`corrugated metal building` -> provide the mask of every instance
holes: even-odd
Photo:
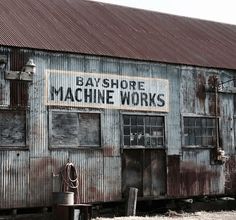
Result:
[[[235,83],[236,26],[136,9],[80,0],[0,0],[0,7],[0,152],[1,162],[0,177],[0,209],[47,206],[52,205],[53,177],[68,160],[76,165],[79,178],[79,188],[81,203],[120,201],[130,186],[139,188],[139,197],[150,199],[187,197],[209,195],[235,195],[236,187],[236,154],[235,150],[236,140],[235,116],[236,112]],[[29,59],[33,59],[36,66],[36,72],[32,74],[22,70]]]

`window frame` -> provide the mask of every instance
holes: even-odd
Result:
[[[121,148],[124,149],[162,149],[166,149],[167,143],[167,122],[166,118],[167,114],[166,113],[158,112],[135,112],[121,111],[120,114],[120,132]],[[161,146],[151,147],[152,146],[147,147],[143,145],[133,145],[127,146],[129,145],[124,145],[124,119],[123,119],[125,115],[131,116],[156,117],[163,117],[164,123],[163,130],[163,145]]]
[[[196,118],[207,119],[211,119],[216,120],[216,118],[215,116],[201,115],[189,114],[185,114],[183,115],[182,116],[181,125],[182,129],[181,127],[182,134],[181,136],[182,144],[182,148],[190,148],[207,149],[212,149],[216,147],[216,145],[199,145],[195,144],[191,145],[185,145],[185,134],[184,129],[185,131],[184,119],[187,118],[193,118],[198,119]],[[220,118],[221,117],[217,116],[218,130],[219,137],[218,138],[220,141]],[[202,133],[201,136],[202,138]],[[214,127],[213,129],[215,129]]]
[[[48,110],[48,143],[49,149],[79,149],[101,149],[102,147],[102,125],[101,121],[102,117],[102,112],[98,110],[86,110],[68,109],[62,109],[54,108]],[[64,113],[68,113],[87,114],[98,114],[99,116],[99,145],[60,145],[52,144],[52,116],[54,112]]]
[[[29,115],[29,109],[21,108],[2,108],[1,107],[0,112],[24,112],[25,114],[25,119],[24,124],[25,122],[25,127],[24,131],[25,133],[24,144],[21,145],[17,144],[8,145],[6,144],[1,144],[1,141],[0,144],[0,150],[28,150],[29,148]]]

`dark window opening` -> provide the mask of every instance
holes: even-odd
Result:
[[[158,147],[163,147],[164,145],[164,117],[160,116],[146,116],[124,115],[123,118],[123,136],[124,146],[141,146],[153,148]]]
[[[11,107],[27,107],[28,103],[28,82],[18,81],[14,80],[11,80],[10,83],[10,103]]]
[[[52,112],[51,127],[51,132],[50,145],[53,147],[69,147],[67,146],[76,147],[96,147],[100,146],[100,114],[96,113],[88,113],[66,112]]]
[[[25,146],[26,144],[26,112],[24,111],[0,111],[0,146],[5,147],[18,147]]]
[[[214,118],[209,118],[189,117],[185,117],[184,120],[184,145],[187,146],[195,145],[204,146],[215,146],[216,142],[216,122]]]

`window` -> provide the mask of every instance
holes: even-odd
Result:
[[[26,145],[26,112],[24,111],[0,111],[0,146],[3,147],[21,147]]]
[[[189,117],[185,117],[184,120],[184,145],[187,146],[191,145],[210,146],[214,146],[216,143],[216,129],[215,118],[209,118]]]
[[[51,116],[50,145],[53,147],[79,147],[83,146],[88,147],[96,147],[100,146],[100,114],[96,113],[87,113],[69,112],[65,112],[53,111]]]
[[[10,80],[10,99],[11,107],[27,107],[28,103],[28,82],[22,81]]]
[[[160,116],[142,116],[128,115],[124,115],[123,118],[123,134],[124,146],[135,146],[156,147],[163,147],[164,145],[164,117]]]

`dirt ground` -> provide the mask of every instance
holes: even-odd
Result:
[[[175,212],[170,211],[163,215],[159,215],[151,217],[145,216],[147,217],[137,217],[139,216],[131,217],[125,217],[105,218],[97,218],[96,220],[141,220],[174,220],[172,219],[181,220],[226,220],[236,220],[236,211],[232,211],[212,212],[202,212],[188,213],[184,213],[180,214]]]

